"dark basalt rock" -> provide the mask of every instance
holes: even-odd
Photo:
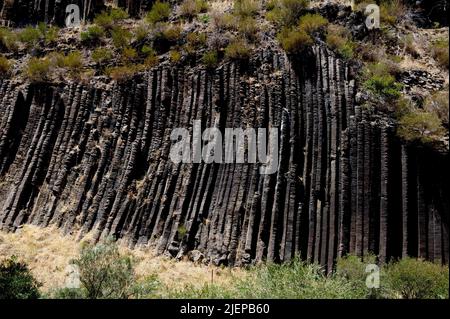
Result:
[[[362,255],[372,252],[379,255],[381,261],[410,255],[448,263],[448,156],[415,146],[402,144],[395,136],[395,128],[382,116],[360,106],[355,100],[355,82],[346,64],[323,47],[314,47],[309,58],[290,60],[278,51],[264,50],[249,60],[247,65],[228,63],[213,71],[179,66],[160,66],[131,81],[117,84],[110,90],[102,90],[76,83],[63,84],[57,87],[49,85],[20,85],[8,80],[0,80],[0,228],[12,231],[26,223],[42,226],[55,225],[65,232],[81,238],[91,231],[95,241],[112,235],[131,245],[151,245],[160,253],[179,257],[195,250],[204,255],[204,259],[218,265],[242,265],[265,260],[281,262],[297,256],[332,268],[336,258],[348,253]],[[280,127],[280,159],[277,174],[260,175],[258,164],[175,164],[169,159],[170,133],[173,127],[191,128],[195,119],[201,119],[203,128],[215,126],[221,128]],[[182,242],[178,239],[180,226],[184,228]]]

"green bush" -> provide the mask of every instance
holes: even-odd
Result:
[[[303,30],[296,28],[292,28],[284,27],[281,31],[277,36],[277,40],[281,45],[284,50],[289,54],[295,54],[303,52],[306,49],[312,46],[314,43],[313,39]]]
[[[390,289],[401,298],[410,299],[449,299],[449,270],[447,266],[443,267],[443,266],[426,261],[413,259],[414,258],[406,258],[394,263],[391,263],[386,267],[387,279]]]
[[[180,5],[180,15],[187,18],[192,18],[198,15],[198,14],[206,12],[208,9],[208,5],[207,1],[203,0],[184,0]]]
[[[333,50],[337,52],[346,59],[350,59],[353,58],[354,54],[355,43],[351,39],[348,30],[341,26],[335,25],[330,25],[327,31],[326,42],[329,47]]]
[[[217,66],[218,62],[218,56],[216,51],[208,51],[204,53],[202,57],[202,61],[206,66],[208,68],[213,68]]]
[[[19,40],[28,47],[34,47],[39,41],[41,37],[41,33],[38,29],[31,26],[28,26],[21,31],[18,36]]]
[[[95,25],[88,27],[88,28],[86,32],[81,32],[80,37],[81,37],[81,41],[86,42],[94,42],[99,41],[103,36],[104,38],[105,33],[104,29],[100,26],[96,25]]]
[[[231,59],[238,60],[244,60],[249,58],[250,56],[251,51],[248,43],[243,40],[233,40],[225,49],[225,56]]]
[[[108,240],[95,246],[88,245],[82,249],[80,257],[72,262],[79,267],[80,281],[83,287],[86,291],[87,298],[92,299],[121,299],[130,297],[135,279],[134,268],[134,261],[128,256],[121,255],[116,244],[112,240]]]
[[[138,55],[137,51],[133,48],[129,47],[127,47],[122,50],[122,52],[121,57],[123,62],[126,63],[131,63],[135,61],[138,56]]]
[[[0,78],[8,76],[10,72],[11,68],[11,64],[9,60],[5,57],[1,55],[0,56]]]
[[[54,26],[49,27],[44,23],[42,22],[38,24],[38,29],[41,34],[41,38],[42,36],[47,44],[52,44],[56,42],[58,38],[59,28]]]
[[[40,285],[33,276],[25,263],[17,261],[17,260],[14,256],[10,258],[0,261],[0,299],[36,299],[40,297],[39,289]]]
[[[177,50],[171,50],[170,52],[169,50],[169,55],[170,61],[174,63],[178,63],[181,59],[182,58],[182,54]]]
[[[415,110],[407,113],[402,116],[399,121],[398,125],[397,134],[402,138],[407,141],[418,141],[422,143],[431,143],[436,141],[440,139],[445,135],[445,131],[438,116],[434,113],[419,110]]]
[[[40,58],[32,57],[28,62],[28,63],[25,67],[24,74],[30,81],[37,82],[42,82],[48,80],[50,72],[52,68],[52,64],[49,58],[45,57],[46,58]]]
[[[52,292],[51,297],[53,299],[72,299],[70,300],[79,299],[85,299],[86,297],[86,292],[84,289],[80,288],[60,288]]]
[[[17,43],[18,39],[16,33],[13,32],[6,28],[0,27],[0,48],[4,48],[10,51],[14,51],[18,49]]]
[[[309,5],[310,1],[308,0],[278,0],[270,3],[269,8],[271,8],[266,15],[267,19],[283,26],[292,26],[298,23],[298,20],[302,14]]]
[[[248,39],[254,39],[259,29],[257,21],[252,17],[246,17],[238,20],[237,27],[239,33],[246,37]]]
[[[367,264],[377,264],[376,260],[376,256],[372,255],[368,255],[363,258],[353,255],[349,255],[344,257],[337,259],[336,266],[336,270],[335,275],[344,279],[351,285],[354,293],[359,296],[366,298],[377,298],[381,297],[385,291],[384,287],[380,284],[380,288],[368,288],[366,282],[368,274],[366,271]],[[380,280],[381,282],[384,278],[383,276]]]
[[[169,17],[171,12],[171,8],[169,3],[165,2],[156,1],[153,5],[150,11],[148,12],[146,16],[146,20],[150,23],[156,23],[158,22],[167,20]]]
[[[113,43],[116,48],[123,48],[128,46],[130,42],[132,35],[129,31],[119,26],[115,26],[111,31],[111,36]]]
[[[146,39],[149,34],[149,26],[145,23],[141,23],[135,28],[134,32],[134,36],[137,42],[142,41]]]
[[[401,95],[402,84],[396,82],[395,78],[391,75],[374,75],[367,80],[364,85],[367,89],[376,94],[388,98],[386,99],[394,100],[398,99]]]
[[[112,54],[111,50],[110,50],[106,48],[96,48],[92,53],[91,58],[92,56],[93,61],[99,64],[101,64],[108,63],[112,58],[113,57]]]
[[[432,53],[434,58],[439,64],[441,66],[448,69],[449,65],[449,43],[448,39],[441,39],[433,43],[432,48]]]
[[[382,0],[380,6],[380,16],[381,22],[390,25],[394,26],[398,22],[406,15],[406,7],[402,0]]]
[[[124,9],[117,8],[113,8],[109,11],[104,11],[97,15],[94,19],[94,23],[103,28],[107,30],[109,30],[113,28],[116,23],[128,18],[129,17],[128,13],[123,10]]]
[[[254,0],[235,0],[234,2],[233,13],[238,16],[241,17],[249,17],[253,16],[257,14],[259,9],[259,5],[258,1]]]
[[[435,92],[426,98],[424,105],[424,108],[428,111],[436,114],[443,123],[448,126],[449,124],[449,92],[448,87],[447,89],[440,91]]]
[[[320,30],[324,29],[328,24],[328,20],[319,14],[307,14],[299,18],[299,28],[305,31],[307,34],[312,35]]]

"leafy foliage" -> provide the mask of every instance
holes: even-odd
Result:
[[[244,60],[249,58],[250,56],[250,48],[248,43],[243,40],[235,40],[229,44],[225,49],[225,56],[231,59],[238,60]]]
[[[40,285],[33,276],[25,263],[18,261],[14,256],[10,258],[0,261],[0,299],[36,299],[40,297],[39,289]]]
[[[24,73],[27,78],[31,81],[36,82],[42,82],[48,80],[49,75],[52,68],[52,64],[49,58],[46,57],[42,58],[38,58],[34,57],[29,60],[27,65],[25,67]]]
[[[313,41],[311,37],[303,30],[295,28],[288,27],[284,27],[278,35],[277,39],[285,51],[290,54],[295,54],[303,52],[304,50],[313,45]]]
[[[218,55],[216,51],[208,51],[203,54],[202,61],[206,66],[208,68],[214,68],[218,63]]]
[[[79,267],[81,284],[86,291],[86,296],[91,299],[101,299],[116,298],[120,299],[127,298],[131,295],[131,289],[135,280],[133,260],[128,256],[121,255],[116,244],[110,239],[96,246],[88,245],[82,249],[80,257],[73,262]]]
[[[416,110],[405,114],[405,115],[400,118],[399,122],[399,126],[397,132],[400,137],[407,141],[419,141],[423,143],[430,143],[435,141],[441,138],[445,134],[445,130],[442,126],[441,122],[438,116],[434,113],[429,112],[420,110]]]
[[[277,0],[275,1],[270,1],[266,8],[269,10],[266,15],[267,19],[283,26],[292,26],[298,23],[298,20],[302,14],[305,10],[309,6],[310,2],[309,0]]]
[[[95,42],[100,40],[105,34],[105,33],[104,29],[100,26],[96,25],[91,25],[93,26],[88,27],[87,31],[83,32],[81,32],[80,37],[81,37],[81,41],[86,42]]]
[[[389,287],[394,293],[399,294],[401,298],[410,299],[449,299],[449,272],[448,267],[441,266],[428,261],[418,260],[411,258],[406,258],[397,262],[389,264],[386,268],[386,277]]]
[[[327,45],[333,50],[337,51],[341,56],[347,59],[353,58],[354,54],[355,43],[351,39],[351,37],[347,29],[341,26],[335,25],[329,25],[326,38]]]

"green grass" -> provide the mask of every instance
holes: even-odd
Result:
[[[250,268],[246,277],[236,278],[234,287],[225,287],[215,284],[206,284],[200,287],[189,285],[176,289],[164,289],[162,297],[177,298],[207,299],[212,298],[238,298],[261,299],[271,298],[278,299],[344,299],[385,298],[448,298],[448,268],[429,262],[408,258],[399,262],[393,262],[381,268],[380,288],[367,288],[366,283],[367,274],[366,269],[367,264],[375,263],[375,256],[368,256],[362,261],[358,256],[349,256],[338,260],[334,274],[326,275],[320,266],[306,263],[297,259],[281,265],[277,264],[265,264]]]

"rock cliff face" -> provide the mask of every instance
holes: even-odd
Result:
[[[324,48],[315,47],[309,56],[292,62],[275,50],[265,50],[245,64],[228,63],[213,71],[170,66],[160,66],[126,83],[115,84],[111,90],[101,90],[74,83],[58,85],[19,85],[7,80],[0,83],[0,228],[11,231],[25,223],[48,226],[53,224],[67,232],[81,237],[91,231],[97,240],[112,234],[132,246],[150,243],[159,252],[179,257],[193,250],[200,251],[207,261],[217,264],[240,265],[263,260],[285,261],[297,255],[332,268],[334,258],[346,253],[362,255],[370,251],[379,254],[381,260],[409,255],[448,262],[448,179],[447,156],[416,147],[403,145],[396,139],[393,125],[355,103],[355,83],[347,66]],[[260,175],[258,164],[174,164],[169,158],[171,129],[175,127],[192,128],[193,120],[202,120],[202,128],[280,127],[279,170],[273,175]]]

